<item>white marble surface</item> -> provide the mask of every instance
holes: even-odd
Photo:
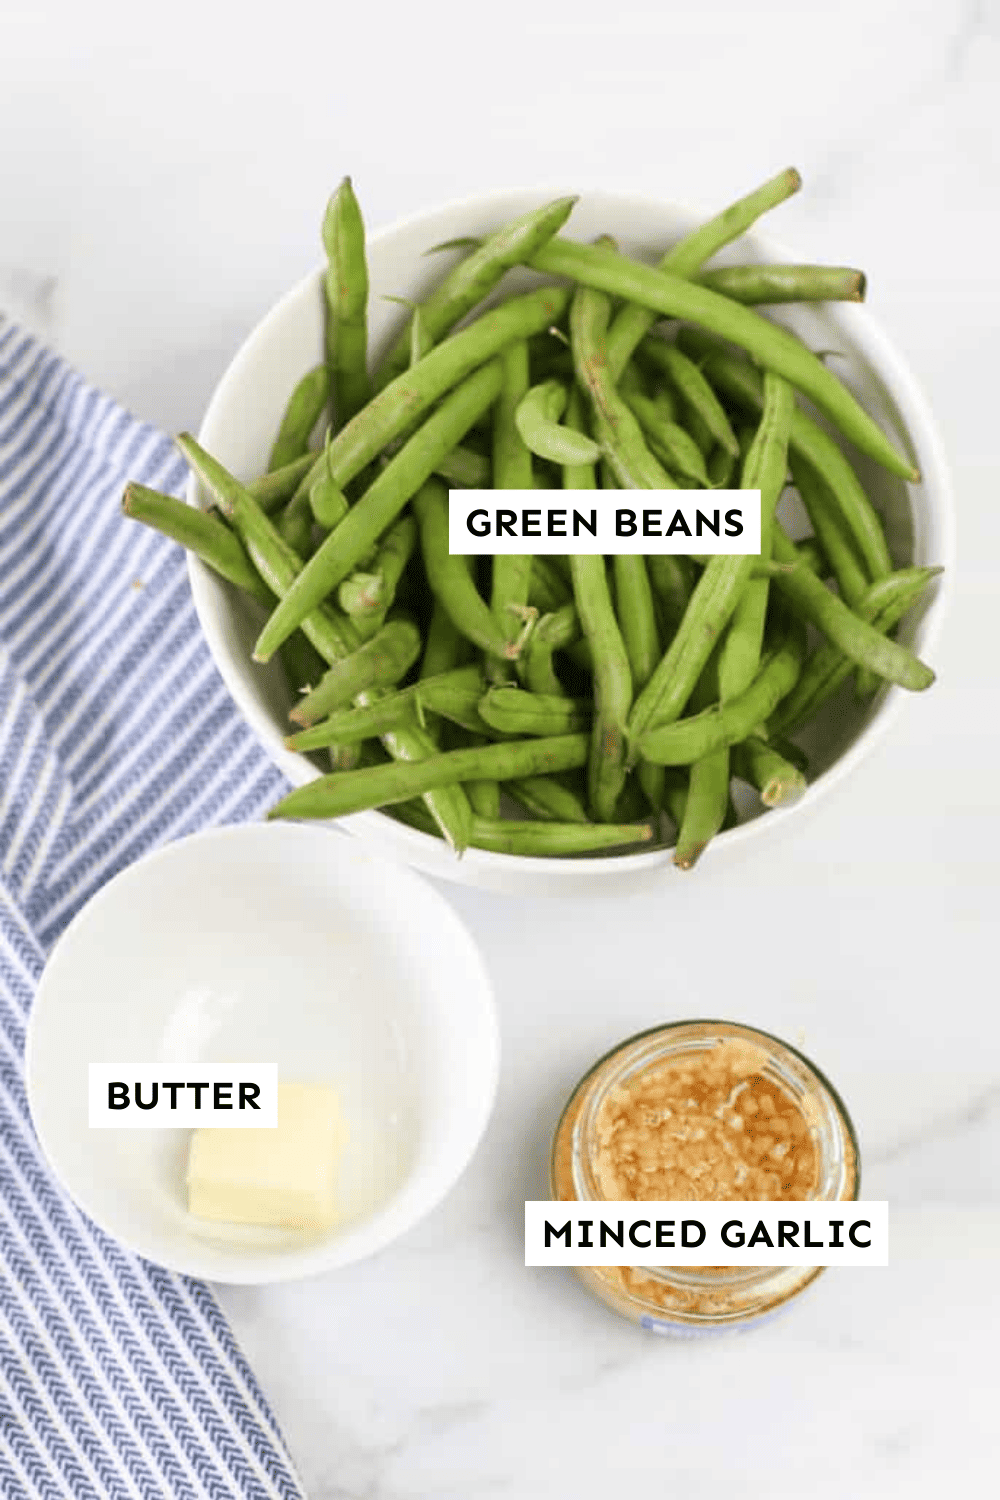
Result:
[[[496,1117],[471,1171],[432,1219],[379,1259],[325,1279],[273,1290],[223,1289],[223,1301],[274,1401],[312,1500],[593,1499],[618,1489],[712,1500],[735,1493],[766,1499],[935,1495],[946,1483],[988,1483],[996,1457],[1000,1067],[995,971],[998,813],[997,570],[1000,543],[995,366],[1000,324],[998,280],[1000,12],[986,0],[844,0],[840,7],[708,0],[685,8],[632,1],[407,7],[243,6],[177,0],[169,7],[14,0],[4,8],[0,57],[0,301],[141,415],[170,428],[195,425],[229,354],[271,301],[317,259],[317,213],[332,183],[350,171],[372,224],[485,187],[571,182],[652,192],[714,207],[792,161],[807,184],[768,229],[804,255],[862,264],[870,274],[869,305],[918,371],[945,433],[959,497],[961,589],[934,662],[941,678],[843,793],[818,809],[802,842],[665,882],[662,894],[614,901],[524,901],[445,888],[483,946],[497,985],[506,1058]],[[869,1196],[889,1196],[900,1229],[890,1269],[829,1273],[786,1319],[745,1339],[676,1346],[632,1330],[589,1299],[568,1274],[519,1265],[520,1202],[541,1189],[548,1132],[570,1083],[606,1044],[664,1017],[721,1010],[799,1040],[840,1085],[860,1127]]]

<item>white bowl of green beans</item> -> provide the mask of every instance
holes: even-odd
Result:
[[[954,560],[949,473],[934,422],[910,370],[862,305],[864,276],[847,266],[807,267],[747,227],[799,185],[786,171],[713,219],[665,202],[594,191],[575,199],[531,191],[484,194],[367,235],[348,178],[334,195],[323,223],[328,260],[285,295],[252,332],[219,382],[197,439],[183,437],[197,537],[138,485],[127,492],[125,510],[188,543],[194,600],[215,661],[243,714],[293,787],[275,815],[326,819],[437,876],[507,891],[625,890],[705,872],[759,838],[792,828],[872,750],[907,702],[925,690]],[[761,488],[766,540],[760,558],[464,560],[447,554],[447,488],[526,488],[531,486]]]

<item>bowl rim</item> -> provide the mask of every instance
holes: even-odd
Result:
[[[432,908],[448,930],[449,949],[461,940],[476,983],[462,990],[462,1010],[478,1009],[475,1026],[482,1040],[474,1109],[470,1111],[467,1129],[459,1139],[453,1132],[425,1169],[409,1173],[376,1211],[346,1225],[342,1233],[282,1254],[265,1255],[259,1250],[233,1246],[231,1253],[216,1246],[210,1259],[201,1256],[193,1240],[191,1255],[162,1254],[139,1232],[107,1221],[77,1173],[67,1172],[56,1120],[58,1112],[44,1079],[45,1057],[39,1050],[40,1017],[47,1011],[46,975],[61,951],[64,959],[75,935],[109,902],[120,897],[121,888],[156,864],[196,856],[205,843],[252,843],[264,839],[316,839],[316,880],[323,880],[323,848],[339,859],[350,846],[342,839],[340,852],[325,830],[302,822],[221,824],[170,840],[125,867],[95,893],[61,933],[46,960],[29,1015],[24,1049],[24,1079],[30,1117],[42,1154],[62,1188],[85,1214],[126,1248],[170,1270],[226,1284],[261,1285],[301,1279],[369,1258],[409,1232],[440,1204],[467,1169],[481,1143],[493,1113],[500,1079],[501,1035],[494,986],[480,946],[460,914],[420,872],[370,846],[363,851],[390,884],[385,887],[397,896],[401,885]],[[395,908],[388,897],[379,910],[390,919]],[[354,870],[358,851],[351,848],[348,857]]]
[[[922,484],[931,476],[935,495],[935,526],[941,541],[937,562],[943,569],[921,623],[921,652],[932,655],[951,605],[955,578],[956,530],[953,483],[941,433],[920,382],[865,304],[837,303],[836,315],[847,320],[852,338],[877,369],[907,431],[920,434]],[[435,876],[488,886],[498,874],[550,875],[561,885],[585,885],[597,876],[629,876],[671,863],[672,849],[660,845],[634,853],[560,857],[503,854],[469,847],[462,856],[463,873],[448,873],[456,858],[440,840],[372,809],[328,822]],[[443,217],[489,213],[509,216],[558,197],[603,200],[612,212],[664,210],[697,220],[710,214],[681,200],[591,186],[569,190],[561,187],[521,186],[462,196],[402,216],[371,232],[369,247]],[[862,761],[878,748],[901,721],[907,700],[921,696],[888,683],[876,712],[845,751],[808,788],[804,798],[717,834],[712,844],[722,850],[740,850],[766,829],[777,830],[804,808],[812,809],[842,785]],[[215,615],[211,593],[221,582],[193,553],[188,553],[188,573],[196,609],[216,665],[235,701],[273,761],[294,783],[304,758],[286,749],[272,724],[273,738],[229,663],[230,654]],[[324,274],[319,261],[269,308],[250,330],[218,380],[199,426],[200,440],[226,402],[226,387],[254,362],[257,343]],[[763,259],[796,264],[802,258],[781,241],[751,229],[725,249],[746,245]],[[185,488],[187,502],[196,506],[200,482],[192,472]]]

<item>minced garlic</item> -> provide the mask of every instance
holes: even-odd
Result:
[[[671,1056],[619,1083],[602,1101],[595,1118],[591,1164],[602,1197],[611,1200],[776,1200],[809,1198],[817,1182],[818,1152],[809,1126],[799,1105],[760,1070],[767,1059],[759,1049],[740,1040],[722,1039],[716,1046]]]
[[[630,1039],[603,1058],[580,1083],[565,1108],[553,1140],[551,1187],[554,1199],[594,1201],[729,1201],[832,1200],[856,1197],[859,1178],[854,1131],[840,1102],[803,1056],[771,1036],[735,1023],[700,1021],[674,1023]],[[611,1308],[648,1329],[690,1336],[700,1330],[745,1326],[766,1317],[801,1291],[822,1272],[817,1267],[708,1267],[576,1267],[576,1275]]]

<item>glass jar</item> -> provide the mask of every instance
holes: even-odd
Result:
[[[723,1020],[695,1020],[667,1024],[631,1037],[600,1059],[578,1084],[565,1107],[554,1136],[550,1170],[551,1198],[578,1201],[716,1199],[733,1201],[778,1198],[823,1201],[851,1200],[858,1197],[860,1172],[857,1142],[846,1108],[828,1081],[802,1053],[767,1033]],[[650,1331],[684,1337],[745,1329],[768,1320],[817,1278],[823,1267],[575,1267],[583,1282],[614,1310]],[[621,1141],[622,1112],[633,1101],[637,1128],[660,1129],[659,1162],[641,1148],[616,1165],[613,1148]],[[692,1093],[699,1079],[727,1090],[729,1096],[706,1114],[683,1114],[696,1100],[678,1097],[679,1110],[662,1107],[667,1085]],[[670,1141],[685,1139],[685,1147],[667,1144],[661,1128],[668,1117]],[[636,1176],[646,1172],[651,1191],[637,1190]],[[716,1150],[716,1168],[708,1168],[709,1150]]]

